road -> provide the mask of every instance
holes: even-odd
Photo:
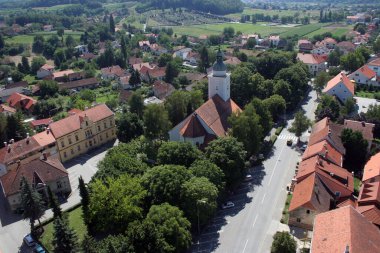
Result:
[[[23,236],[30,232],[30,226],[28,221],[22,220],[20,215],[13,214],[7,209],[5,199],[3,193],[0,191],[0,253],[14,253],[18,252],[27,253],[32,251],[23,243]],[[61,204],[61,208],[65,210],[79,203],[80,199],[78,185],[78,180],[79,176],[82,176],[85,182],[88,183],[97,170],[97,163],[104,158],[107,151],[112,145],[110,144],[98,149],[94,150],[89,153],[73,159],[64,165],[69,174],[70,183],[72,188],[72,192],[66,202]],[[43,221],[52,217],[53,215],[51,210],[47,210],[41,220]]]
[[[230,209],[219,211],[209,226],[203,230],[198,242],[192,246],[191,252],[246,253],[265,253],[270,252],[273,236],[278,229],[282,213],[286,198],[286,186],[294,176],[296,164],[300,159],[301,153],[293,147],[286,146],[287,139],[296,137],[285,128],[277,140],[268,159],[264,161],[262,165],[254,168],[251,171],[253,178],[252,182],[244,183],[230,199],[235,203],[235,207]],[[317,106],[316,99],[316,93],[312,90],[302,106],[306,116],[314,121],[314,112]],[[308,132],[300,138],[302,142],[308,139]],[[288,122],[288,128],[293,120],[291,118]]]

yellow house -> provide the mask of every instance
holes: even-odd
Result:
[[[116,139],[116,130],[114,114],[105,104],[100,104],[84,111],[80,112],[58,121],[50,124],[49,128],[55,137],[60,158],[62,163],[87,152],[92,149],[100,146],[107,142]]]

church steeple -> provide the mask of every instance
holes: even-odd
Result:
[[[224,64],[223,59],[223,54],[220,48],[219,46],[219,48],[216,57],[216,61],[213,66],[212,71],[212,72],[208,77],[208,89],[209,99],[210,99],[217,94],[218,95],[225,101],[227,101],[230,97],[230,73],[227,73],[227,66]]]

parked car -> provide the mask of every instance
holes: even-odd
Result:
[[[244,180],[245,181],[249,181],[253,179],[252,175],[248,174],[247,174]]]
[[[34,246],[36,243],[31,234],[28,234],[24,236],[23,240],[26,245],[30,247]]]
[[[43,246],[37,243],[34,248],[34,252],[37,253],[46,253],[46,250],[42,247]]]
[[[301,151],[305,151],[307,147],[306,143],[305,145],[301,146],[300,149]]]
[[[223,204],[222,205],[222,209],[227,209],[231,208],[235,206],[233,202],[229,201]]]
[[[287,145],[290,146],[292,146],[293,142],[293,140],[292,139],[288,139],[287,141]]]

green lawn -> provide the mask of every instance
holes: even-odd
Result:
[[[315,23],[313,24],[303,25],[289,30],[281,34],[281,37],[289,37],[287,36],[294,37],[292,36],[297,35],[300,37],[304,36],[308,34],[316,31],[320,29],[321,29],[321,27],[326,25],[327,24]]]
[[[317,10],[313,10],[305,12],[293,10],[268,10],[249,8],[244,8],[244,9],[242,13],[235,13],[226,15],[226,17],[235,18],[236,18],[240,19],[241,15],[250,15],[262,13],[266,15],[270,15],[271,16],[275,15],[279,15],[279,17],[286,16],[293,16],[297,11],[300,15],[300,17],[309,15],[309,13],[311,17],[316,16],[314,17],[319,17],[319,11]]]
[[[283,211],[282,216],[282,220],[281,218],[282,223],[287,224],[288,224],[289,217],[289,213],[288,211],[292,197],[292,194],[288,194],[287,197]]]
[[[355,93],[355,96],[367,98],[374,98],[375,94],[379,93],[378,94],[380,95],[380,92],[376,92],[372,91],[373,92],[363,90],[359,90],[358,92],[358,89]]]
[[[23,80],[28,82],[28,84],[29,84],[33,83],[36,79],[37,78],[33,75],[28,75],[24,76]]]
[[[361,184],[361,180],[358,178],[354,177],[354,188],[355,192],[358,192],[359,194]]]
[[[49,7],[38,7],[32,8],[36,10],[47,11],[56,11],[61,10],[68,7],[73,6],[75,5],[73,4],[64,4],[60,5],[57,5]]]
[[[306,37],[311,38],[316,35],[322,34],[328,32],[330,32],[334,35],[332,36],[337,36],[339,37],[346,34],[349,30],[353,29],[349,26],[345,27],[336,28],[324,27],[320,28],[322,29],[315,30],[315,31],[310,33],[306,35]]]
[[[45,39],[45,40],[52,36],[52,35],[56,34],[56,31],[52,31],[54,32],[38,32],[26,35],[20,35],[12,37],[9,37],[5,39],[6,43],[13,44],[32,44],[35,35],[43,35]],[[83,32],[71,31],[65,31],[65,33],[64,38],[65,38],[69,35],[73,36],[75,40],[79,41],[80,39],[81,34],[83,34]]]
[[[69,222],[71,228],[74,229],[78,236],[80,243],[83,239],[86,232],[86,227],[83,221],[82,216],[82,209],[83,208],[79,207],[67,213]],[[52,249],[53,231],[54,229],[52,221],[44,226],[44,232],[41,238],[40,239],[41,243],[46,247],[49,252],[52,252],[53,248]]]

